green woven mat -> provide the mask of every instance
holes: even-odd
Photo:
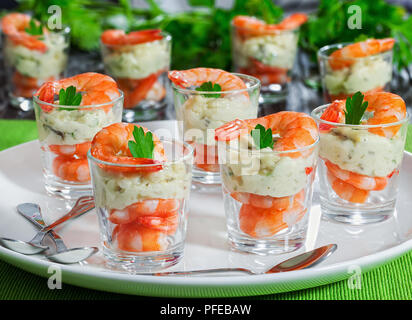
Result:
[[[349,289],[347,281],[342,281],[320,287],[285,293],[254,297],[253,299],[285,300],[324,299],[402,299],[412,300],[412,252],[409,253],[387,264],[362,275],[362,289]],[[21,270],[4,262],[0,261],[0,299],[95,299],[142,299],[142,297],[117,294],[91,290],[64,284],[61,290],[49,290],[46,279]],[[0,150],[34,139],[37,135],[35,122],[19,120],[0,120]],[[407,150],[412,151],[412,125],[408,127]]]

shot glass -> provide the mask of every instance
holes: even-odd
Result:
[[[89,151],[88,156],[93,185],[93,191],[98,214],[103,252],[110,267],[124,269],[130,272],[166,268],[179,262],[183,255],[186,234],[188,202],[190,191],[193,156],[193,148],[186,143],[175,140],[159,139],[163,144],[167,161],[160,164],[140,165],[129,165],[107,162],[95,158]]]
[[[291,80],[291,72],[296,57],[299,29],[289,30],[267,30],[260,32],[243,27],[235,26],[232,21],[231,28],[232,32],[231,36],[232,40],[232,58],[234,70],[236,72],[247,74],[258,78],[262,84],[261,93],[265,102],[274,101],[284,96],[287,92],[288,85]]]
[[[321,208],[323,217],[349,224],[358,225],[379,222],[387,219],[393,215],[397,195],[400,169],[404,151],[409,115],[399,122],[379,125],[352,125],[341,123],[328,122],[320,118],[325,110],[330,105],[324,105],[317,108],[312,112],[312,116],[318,123],[320,134],[320,162],[318,170],[319,174]]]
[[[162,39],[131,45],[112,45],[104,44],[101,40],[101,53],[104,65],[105,72],[113,77],[124,94],[124,100],[123,121],[129,122],[150,120],[155,119],[158,115],[167,105],[166,99],[167,99],[168,84],[167,73],[170,69],[171,53],[171,43],[172,39],[171,35],[165,32],[160,32]]]
[[[67,106],[41,101],[38,96],[33,96],[33,101],[38,131],[46,190],[49,194],[67,199],[76,199],[83,195],[90,195],[92,191],[87,156],[94,135],[104,127],[120,121],[122,116],[123,93],[119,97],[107,103],[77,107]]]
[[[318,52],[318,62],[323,90],[323,94],[325,102],[331,102],[337,99],[345,99],[351,96],[358,91],[365,93],[372,93],[380,91],[389,91],[390,83],[392,79],[392,67],[393,49],[380,53],[364,57],[339,59],[330,57],[333,52],[346,46],[352,43],[340,43],[322,47]]]
[[[70,28],[66,27],[64,29],[44,32],[42,36],[37,36],[37,40],[41,47],[39,48],[35,47],[28,41],[21,41],[20,37],[8,35],[2,32],[3,55],[5,64],[7,88],[10,100],[12,106],[23,111],[28,111],[33,109],[32,96],[44,82],[63,78],[66,69],[68,58]]]
[[[258,113],[258,103],[260,88],[260,81],[256,78],[246,75],[234,74],[243,80],[247,87],[244,89],[218,92],[200,91],[179,87],[172,83],[176,113],[176,117],[179,122],[180,128],[180,132],[184,140],[193,146],[195,150],[195,157],[193,173],[194,188],[201,190],[213,189],[221,184],[217,147],[215,139],[215,129],[230,121],[237,119],[245,119],[256,118]]]
[[[252,150],[247,147],[251,144],[241,138],[228,143],[219,141],[219,156],[221,163],[221,171],[226,221],[229,241],[233,249],[260,254],[280,254],[294,251],[300,248],[305,242],[312,199],[314,181],[318,156],[318,139],[311,145],[298,149],[286,151],[276,151],[268,148],[259,150]]]

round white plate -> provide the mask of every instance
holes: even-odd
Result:
[[[200,194],[192,191],[191,198],[187,239],[183,261],[168,270],[187,270],[224,267],[244,267],[262,270],[296,254],[325,244],[334,243],[338,245],[337,251],[325,261],[313,268],[285,273],[265,275],[251,275],[228,274],[221,276],[161,277],[129,274],[106,269],[102,255],[97,254],[81,264],[71,265],[57,265],[46,260],[41,255],[25,256],[0,247],[0,258],[20,268],[41,276],[48,277],[56,271],[49,266],[58,266],[61,270],[62,282],[88,288],[127,294],[170,297],[229,297],[268,294],[295,290],[322,285],[348,278],[356,272],[365,272],[412,250],[412,196],[412,154],[405,152],[401,175],[397,209],[394,217],[379,224],[358,227],[345,225],[321,220],[321,215],[317,192],[315,192],[310,218],[308,236],[305,247],[296,252],[281,256],[259,256],[231,251],[226,240],[226,231],[222,197],[220,193]],[[44,191],[41,171],[39,146],[38,141],[32,141],[0,152],[0,213],[1,217],[0,236],[30,241],[36,231],[32,225],[17,213],[16,206],[23,202],[34,202],[41,205],[43,214],[48,224],[65,213],[74,204],[48,197]],[[88,246],[99,246],[99,239],[97,217],[94,210],[58,231],[69,247]],[[161,135],[175,135],[177,131],[176,121],[159,121],[143,124],[153,130],[161,129]]]

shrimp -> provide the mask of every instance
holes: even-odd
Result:
[[[101,38],[102,43],[106,45],[120,46],[127,45],[134,45],[159,40],[163,38],[162,34],[160,29],[153,29],[137,31],[134,31],[127,34],[122,30],[115,30],[107,30],[102,33]]]
[[[168,235],[172,235],[176,232],[179,222],[179,216],[177,212],[176,212],[172,215],[165,217],[147,216],[143,216],[139,217],[136,219],[136,223],[140,224],[141,226],[155,230],[164,232]]]
[[[355,58],[360,58],[384,52],[392,49],[396,40],[392,38],[385,38],[383,39],[368,39],[365,41],[354,43],[346,46],[333,52],[329,57],[329,64],[333,70],[337,70],[349,67],[355,63]]]
[[[128,146],[128,142],[133,139],[133,131],[135,126],[140,127],[138,125],[126,123],[115,123],[104,128],[96,134],[92,141],[91,148],[91,152],[92,156],[98,159],[115,164],[124,165],[132,165],[130,166],[111,166],[101,165],[108,171],[119,173],[153,172],[163,169],[162,168],[161,162],[166,160],[164,149],[162,144],[157,136],[153,134],[154,149],[153,154],[153,159],[145,158],[136,158],[132,156]],[[149,130],[143,127],[142,128],[146,133]],[[140,167],[133,167],[136,165]]]
[[[90,141],[86,141],[86,142],[78,144],[72,145],[49,145],[48,148],[54,153],[61,156],[72,157],[82,158],[86,158],[88,150],[89,150],[91,146],[91,142]]]
[[[230,196],[243,204],[251,205],[255,207],[265,209],[272,208],[283,211],[286,210],[291,209],[295,201],[303,202],[305,194],[303,188],[300,192],[293,196],[277,197],[265,196],[251,193],[239,192],[232,192]]]
[[[303,113],[297,112],[283,111],[256,119],[242,120],[237,119],[233,121],[229,122],[215,130],[215,139],[222,141],[228,141],[237,138],[244,133],[249,133],[259,124],[263,126],[267,129],[272,129],[272,133],[280,136],[274,144],[274,151],[287,151],[305,147],[315,143],[318,139],[318,130],[315,121],[309,116]],[[291,152],[284,155],[294,158],[299,157],[303,154],[299,152]]]
[[[47,45],[39,39],[39,36],[32,35],[28,34],[25,30],[29,26],[31,18],[29,15],[20,13],[11,13],[4,16],[1,20],[1,27],[3,32],[13,43],[17,45],[21,45],[31,50],[35,50],[43,53],[47,51]],[[47,29],[43,28],[43,32],[46,33]]]
[[[164,232],[150,228],[145,227],[137,223],[131,223],[127,224],[121,224],[116,226],[113,231],[112,236],[113,246],[120,250],[132,252],[155,251],[163,251],[168,247],[167,234]]]
[[[110,76],[92,72],[89,72],[56,81],[49,81],[44,83],[39,89],[36,94],[38,96],[39,100],[50,103],[54,103],[58,94],[61,89],[66,89],[70,86],[74,86],[77,92],[82,92],[82,97],[81,106],[88,106],[107,103],[112,101],[120,96],[120,93],[116,83]]]
[[[406,108],[404,100],[399,96],[395,94],[386,92],[378,92],[371,94],[365,94],[364,99],[368,104],[366,111],[373,112],[374,115],[361,123],[365,125],[375,125],[392,123],[397,122],[405,118],[406,114]],[[346,100],[336,100],[325,110],[321,117],[322,120],[338,123],[345,123]],[[370,132],[384,137],[391,138],[399,131],[400,126],[389,126],[385,127],[371,128],[367,130]],[[327,132],[334,126],[329,124],[321,124],[320,128],[321,132]]]
[[[257,78],[261,81],[262,85],[266,85],[276,83],[281,84],[286,83],[290,81],[290,77],[288,75],[288,69],[273,66],[269,66],[265,65],[261,62],[253,58],[249,58],[251,66],[247,68],[239,68],[239,72],[243,73],[248,74]]]
[[[148,216],[162,218],[166,218],[173,215],[178,211],[181,206],[182,201],[177,199],[148,199],[142,201],[136,202],[130,205],[123,209],[113,209],[110,211],[109,220],[113,223],[118,224],[122,224],[129,223],[135,221],[139,218]]]
[[[53,161],[53,171],[55,175],[63,180],[74,182],[86,182],[90,181],[90,175],[89,171],[88,162],[85,158],[78,159],[62,156],[57,156]]]
[[[117,79],[120,88],[124,93],[125,97],[124,106],[127,109],[135,107],[143,100],[147,97],[150,91],[157,81],[158,73],[154,73],[143,79]]]
[[[225,91],[240,90],[247,88],[246,84],[237,76],[226,71],[220,69],[206,68],[196,68],[180,71],[173,70],[168,72],[168,77],[174,84],[184,88],[195,86],[199,86],[206,82],[211,82],[214,84],[219,84],[221,87],[221,91]],[[243,94],[248,97],[247,91]]]
[[[342,169],[337,165],[325,159],[325,164],[328,169],[328,171],[332,174],[337,178],[345,182],[350,184],[359,189],[372,191],[376,191],[383,190],[386,186],[388,181],[388,177],[371,177]]]
[[[242,231],[252,237],[257,238],[261,238],[274,236],[276,233],[289,227],[287,221],[293,220],[297,222],[306,214],[306,210],[299,202],[295,202],[292,208],[285,210],[277,210],[273,208],[258,208],[247,204],[243,204],[239,213],[239,226]]]
[[[218,157],[217,146],[213,145],[202,144],[196,143],[190,143],[194,147],[195,153],[194,152],[195,157],[194,162],[197,167],[205,171],[212,172],[219,172],[220,166],[218,161]]]
[[[233,19],[232,24],[239,29],[237,30],[240,34],[245,35],[263,35],[272,33],[273,31],[292,30],[297,28],[308,20],[307,15],[303,13],[295,13],[287,17],[278,24],[267,24],[263,21],[254,17],[246,16],[237,16]],[[243,29],[245,30],[238,30]]]
[[[355,187],[351,184],[340,179],[336,177],[329,171],[327,173],[327,177],[330,184],[335,193],[341,198],[347,201],[354,203],[363,203],[367,200],[369,195],[369,191],[360,189]]]

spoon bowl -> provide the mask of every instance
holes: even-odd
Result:
[[[11,250],[22,254],[29,255],[39,254],[39,253],[43,252],[49,248],[50,247],[42,245],[15,239],[6,238],[2,237],[1,239],[0,237],[0,245]]]
[[[53,254],[47,255],[46,258],[54,262],[62,264],[73,264],[85,260],[96,253],[99,249],[96,247],[81,247],[77,248],[72,248],[62,252],[58,252]]]

